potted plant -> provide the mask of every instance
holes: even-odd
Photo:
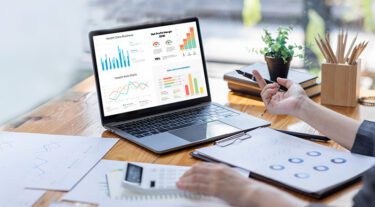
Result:
[[[294,57],[304,58],[302,54],[297,54],[298,50],[302,51],[303,47],[299,45],[293,44],[287,44],[289,34],[293,29],[290,27],[279,27],[277,30],[278,33],[276,38],[273,38],[270,32],[266,29],[264,29],[265,34],[262,37],[263,42],[267,45],[265,47],[256,52],[264,55],[266,61],[270,76],[271,81],[276,81],[277,77],[287,78],[290,65],[290,63]]]

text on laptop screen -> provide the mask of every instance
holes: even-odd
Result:
[[[116,33],[94,36],[94,45],[101,92],[104,116],[108,116],[143,109],[173,103],[204,97],[208,96],[201,53],[196,22],[189,22],[178,24],[142,29]]]

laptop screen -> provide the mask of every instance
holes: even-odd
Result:
[[[104,116],[108,116],[130,112],[204,97],[208,96],[203,61],[200,48],[197,25],[194,20],[193,22],[180,23],[171,25],[154,27],[94,36],[93,39],[103,110]]]

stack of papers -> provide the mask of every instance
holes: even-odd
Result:
[[[0,169],[2,187],[0,189],[0,203],[4,206],[30,206],[44,194],[45,190],[51,190],[68,191],[74,187],[102,158],[114,145],[119,139],[83,137],[47,135],[24,133],[0,132]]]

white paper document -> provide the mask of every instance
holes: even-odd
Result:
[[[294,188],[310,193],[317,192],[331,188],[361,174],[375,164],[375,158],[356,154],[323,146],[315,143],[298,138],[267,128],[260,128],[247,133],[252,138],[246,139],[239,139],[226,147],[222,147],[217,145],[196,150],[200,155],[239,167]]]
[[[105,160],[101,160],[74,188],[63,196],[63,200],[71,201],[75,201],[87,203],[100,203],[110,199],[109,196],[107,183],[106,178],[106,173],[113,171],[119,170],[123,170],[125,166],[125,162],[121,161]]]
[[[212,206],[227,207],[228,205],[218,199],[198,196],[194,198],[171,195],[146,195],[125,190],[121,187],[121,176],[123,173],[126,162],[119,161],[102,160],[98,164],[76,187],[65,195],[64,194],[63,200],[90,203],[95,203],[101,206],[156,206],[184,206],[188,207],[193,206]],[[111,199],[109,191],[106,175],[113,173],[117,176],[111,178],[111,189],[114,194]],[[139,165],[152,165],[147,163],[136,163]]]
[[[10,207],[19,206],[21,195],[24,192],[25,184],[22,180],[27,174],[27,173],[31,168],[32,164],[31,163],[32,160],[28,158],[32,155],[32,147],[28,148],[27,146],[22,147],[24,157],[18,154],[13,151],[13,144],[5,140],[0,139],[0,206],[5,207]]]
[[[23,167],[26,160],[32,166],[26,171],[28,175],[18,179],[18,183],[23,183],[26,188],[33,189],[42,189],[68,191],[82,179],[114,145],[119,139],[70,136],[54,135],[49,135],[26,133],[0,132],[0,142],[7,148],[9,152],[16,154],[24,160],[19,161],[9,158],[12,162],[16,162],[12,170],[14,172],[25,171]],[[31,149],[32,153],[26,154],[25,148]],[[0,158],[3,153],[0,150]]]
[[[28,207],[33,206],[33,204],[39,200],[44,194],[47,191],[43,190],[34,190],[24,189],[19,198],[18,202],[16,206],[23,207]]]
[[[154,204],[162,206],[186,206],[184,207],[192,206],[207,206],[224,207],[228,207],[228,205],[222,201],[216,198],[180,191],[172,192],[168,193],[154,194],[145,194],[133,192],[123,187],[122,182],[124,175],[124,170],[116,170],[106,174],[110,199],[111,197],[111,202],[106,201],[103,203],[99,203],[103,206],[120,206],[126,202],[127,205],[132,204],[137,206],[141,204],[147,206],[146,204]],[[152,165],[154,167],[159,165],[144,163],[136,163],[140,166]],[[178,168],[182,168],[179,165]],[[178,167],[176,166],[170,166],[173,167]]]
[[[32,157],[34,152],[37,148],[34,146],[29,146],[25,145],[18,148],[19,151],[23,151],[21,155],[13,148],[16,147],[12,141],[5,139],[0,139],[0,202],[0,206],[5,207],[11,206],[12,207],[28,207],[33,205],[46,191],[40,190],[29,190],[25,189],[26,183],[25,184],[24,179],[28,174],[33,165],[32,162]]]

